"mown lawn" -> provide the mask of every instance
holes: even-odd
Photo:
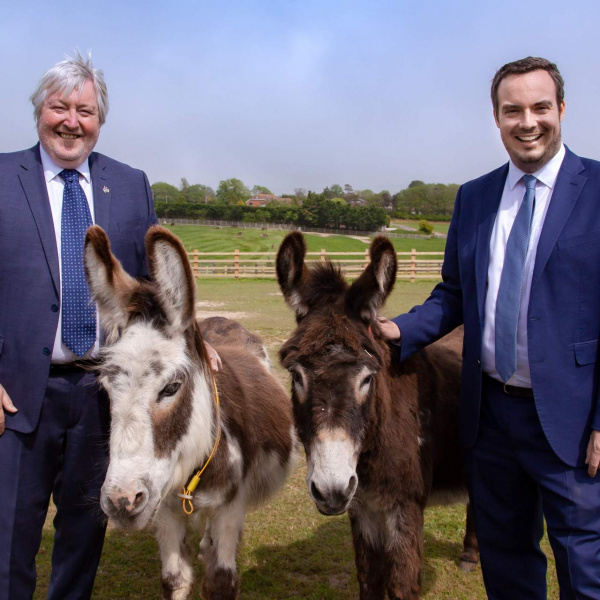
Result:
[[[167,227],[180,238],[188,251],[197,250],[201,252],[224,252],[229,253],[237,249],[241,252],[276,252],[288,230],[264,230],[250,228],[246,229],[229,227],[225,228],[191,225],[175,225]],[[364,252],[370,241],[366,238],[358,239],[348,235],[334,235],[304,234],[309,252],[318,252],[322,249],[332,252]],[[390,238],[398,252],[404,252],[409,251],[414,248],[419,251],[443,252],[445,246],[445,239],[439,238],[414,239],[408,238]]]
[[[304,461],[300,460],[296,470],[282,492],[266,506],[248,516],[238,562],[242,580],[241,595],[247,600],[350,600],[359,597],[348,522],[346,517],[323,517],[317,511],[308,495],[305,482],[306,470]],[[235,312],[245,327],[262,335],[274,364],[277,364],[277,350],[295,326],[293,315],[285,305],[275,282],[250,280],[200,280],[198,286],[199,310],[215,311],[225,316]],[[477,600],[485,598],[480,569],[466,575],[458,569],[458,561],[464,529],[464,506],[428,508],[424,535],[423,596],[424,600]],[[156,544],[150,532],[125,534],[110,528],[93,596],[100,600],[157,599],[161,597],[160,568]],[[383,314],[393,316],[423,301],[432,287],[432,282],[407,283],[399,281]],[[39,584],[35,599],[45,598],[48,581],[52,538],[51,511],[44,530],[41,550],[38,558]],[[550,600],[558,600],[558,594],[553,565],[550,560]],[[288,384],[287,374],[277,366],[277,374]],[[199,536],[192,534],[189,542],[197,548]],[[196,562],[197,580],[201,578],[201,566]],[[200,598],[198,584],[192,598]]]

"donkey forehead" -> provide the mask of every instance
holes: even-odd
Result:
[[[127,327],[118,341],[103,350],[102,376],[108,378],[109,382],[118,376],[122,377],[139,378],[151,375],[157,378],[161,378],[172,372],[186,369],[189,363],[186,347],[186,342],[183,336],[168,337],[148,324],[141,322]]]

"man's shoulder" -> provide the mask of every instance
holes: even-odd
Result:
[[[501,166],[481,176],[466,182],[461,187],[464,193],[477,190],[484,186],[485,186],[500,179],[505,179],[508,172],[508,163],[506,163]]]
[[[9,168],[20,165],[27,164],[36,158],[37,145],[24,150],[6,153],[0,153],[0,168]]]
[[[92,152],[89,157],[90,169],[94,166],[101,169],[106,169],[113,173],[120,174],[139,175],[137,176],[143,175],[143,171],[141,170],[97,152]]]

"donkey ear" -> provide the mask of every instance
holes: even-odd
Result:
[[[88,229],[86,234],[84,254],[84,267],[91,294],[98,307],[102,327],[106,333],[107,343],[112,343],[118,338],[120,329],[126,325],[128,316],[127,305],[132,292],[140,285],[135,279],[125,272],[121,264],[112,253],[107,235],[101,227],[94,225]]]
[[[186,329],[193,321],[195,317],[195,281],[186,251],[179,239],[165,228],[158,226],[153,226],[146,234],[146,247],[149,263],[151,278],[156,282],[158,291],[157,296],[170,324],[176,329]]]
[[[285,237],[281,244],[277,254],[276,265],[277,279],[285,300],[292,309],[296,312],[297,318],[305,316],[308,311],[308,307],[302,296],[302,284],[308,276],[308,270],[304,262],[306,251],[306,242],[301,232],[293,231]]]
[[[360,276],[351,286],[346,295],[346,303],[351,312],[358,315],[364,320],[370,323],[376,319],[378,311],[382,306],[394,287],[397,269],[396,250],[386,236],[376,236],[372,242],[370,248],[370,255],[371,261]]]

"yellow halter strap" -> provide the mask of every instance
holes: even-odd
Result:
[[[194,492],[200,480],[201,476],[213,458],[218,448],[221,436],[220,404],[218,391],[214,375],[212,375],[212,381],[214,390],[217,424],[217,432],[214,444],[211,452],[203,467],[197,471],[190,481],[187,487],[183,488],[181,492],[177,495],[182,501],[182,506],[183,510],[187,515],[191,515],[193,513],[194,509],[192,501]]]

